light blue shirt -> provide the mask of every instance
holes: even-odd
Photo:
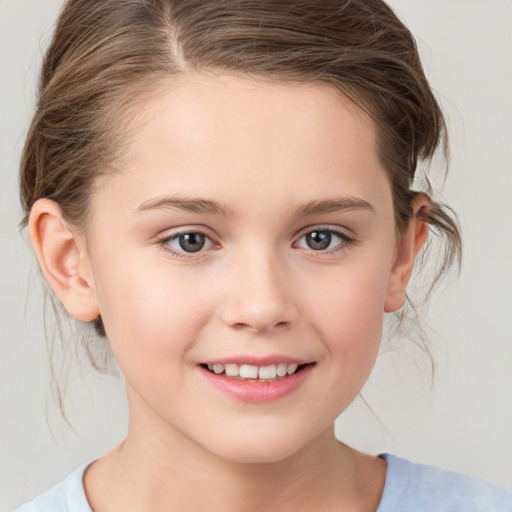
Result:
[[[505,490],[475,478],[444,470],[431,466],[412,463],[404,459],[388,454],[381,455],[388,463],[384,489],[380,504],[376,512],[512,512],[512,491]],[[14,512],[92,512],[87,500],[83,485],[83,476],[87,464],[72,472],[64,481],[40,496],[16,509]]]

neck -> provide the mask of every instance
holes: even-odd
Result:
[[[227,460],[205,450],[179,432],[173,431],[171,436],[167,425],[156,428],[131,419],[127,437],[123,443],[88,469],[84,479],[85,489],[94,512],[122,510],[126,512],[146,510],[158,511],[177,510],[215,510],[219,512],[239,512],[295,510],[363,510],[373,511],[377,508],[384,480],[385,462],[362,454],[335,440],[333,425],[311,442],[283,460],[264,463],[244,463]]]

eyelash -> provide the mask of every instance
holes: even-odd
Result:
[[[293,245],[295,247],[305,237],[314,233],[327,233],[340,239],[340,242],[330,249],[325,249],[315,250],[307,247],[303,248],[317,255],[329,255],[337,252],[355,243],[355,240],[343,232],[333,228],[318,226],[320,227],[307,228],[307,231],[303,231],[301,235]],[[202,246],[197,252],[191,252],[176,250],[169,244],[177,240],[181,237],[187,235],[199,235],[204,237],[206,241],[205,244],[216,245],[207,234],[200,230],[188,230],[175,233],[169,236],[165,236],[157,241],[158,245],[164,250],[174,256],[180,258],[188,258],[200,256],[204,251]]]
[[[189,252],[176,250],[169,244],[172,242],[177,240],[181,237],[187,235],[200,235],[204,237],[206,241],[205,244],[209,243],[213,246],[216,245],[207,234],[200,230],[187,230],[175,233],[169,236],[166,236],[158,240],[157,243],[161,246],[163,250],[178,258],[187,258],[194,257],[195,254],[199,255],[203,253],[202,247],[196,252]]]
[[[310,235],[315,232],[326,233],[333,235],[340,239],[340,242],[333,247],[329,249],[320,250],[316,250],[309,248],[304,248],[310,251],[314,254],[319,256],[322,255],[328,255],[336,253],[346,248],[355,243],[355,239],[349,236],[345,233],[339,230],[328,227],[316,226],[312,228],[308,227],[306,231],[303,231],[301,235],[298,239],[294,244],[295,247],[298,243],[298,242],[308,235]]]

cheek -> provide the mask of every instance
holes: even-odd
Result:
[[[207,290],[198,290],[190,280],[178,273],[170,273],[167,266],[134,259],[120,264],[114,269],[109,266],[98,268],[97,280],[102,284],[97,291],[99,306],[109,342],[119,365],[123,365],[124,359],[129,364],[129,359],[138,358],[141,365],[144,361],[180,358],[194,339],[194,335],[206,321],[206,311],[210,309]]]
[[[321,325],[332,331],[340,331],[346,333],[368,330],[370,332],[381,329],[383,320],[384,308],[389,271],[389,267],[385,264],[371,266],[367,265],[363,261],[357,265],[349,265],[322,279],[322,285],[317,281],[314,287],[310,285],[308,290],[309,306],[314,314],[322,318]]]
[[[319,336],[323,341],[331,358],[334,360],[333,371],[338,372],[344,386],[354,386],[354,390],[365,381],[376,359],[381,341],[384,313],[384,305],[390,264],[384,260],[368,265],[362,260],[356,265],[349,265],[345,268],[340,268],[335,275],[324,281],[324,287],[310,286],[308,294],[308,309]]]

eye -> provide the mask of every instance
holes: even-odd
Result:
[[[212,248],[214,245],[212,241],[204,234],[199,232],[185,232],[181,233],[178,233],[171,236],[167,237],[160,241],[161,245],[167,250],[175,254],[192,253],[196,253],[203,250]]]
[[[337,248],[342,245],[349,243],[352,241],[347,235],[338,231],[331,229],[316,229],[311,231],[310,231],[301,237],[296,244],[300,248],[310,249],[314,251],[324,251]]]

